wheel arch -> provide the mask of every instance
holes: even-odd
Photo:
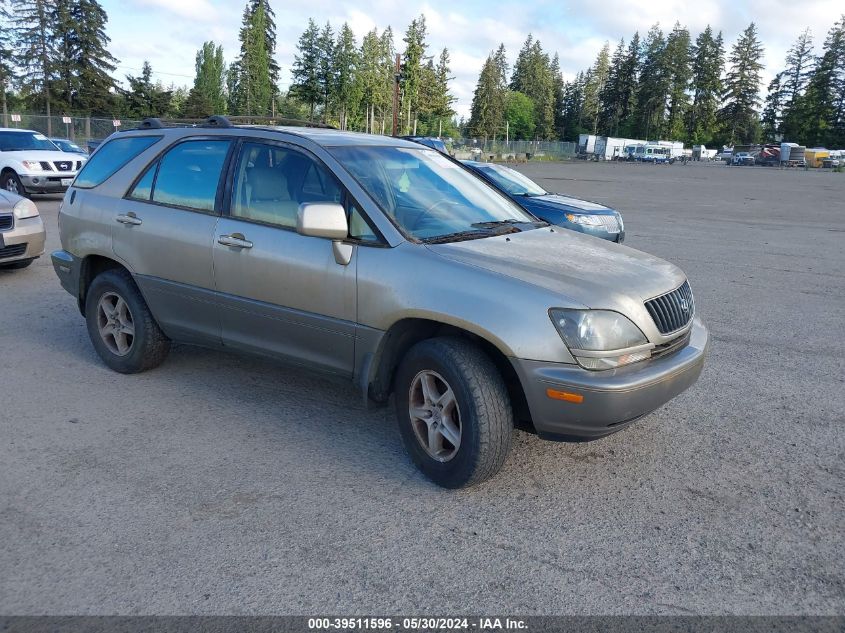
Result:
[[[531,426],[530,412],[527,403],[523,386],[508,356],[495,344],[489,338],[455,325],[429,318],[403,318],[392,325],[382,337],[369,365],[366,380],[366,394],[370,400],[380,403],[386,403],[392,393],[395,373],[406,353],[416,344],[427,339],[443,337],[455,337],[468,340],[481,349],[484,354],[491,360],[501,375],[507,387],[515,417],[519,421]]]
[[[107,270],[116,269],[128,270],[124,265],[114,259],[96,254],[92,254],[84,257],[81,262],[80,266],[79,287],[77,297],[78,307],[82,315],[85,316],[85,306],[88,290],[91,284],[96,277]]]

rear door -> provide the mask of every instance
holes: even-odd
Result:
[[[143,172],[124,199],[120,200],[113,212],[113,246],[115,254],[128,265],[153,313],[166,334],[175,339],[203,343],[220,343],[220,322],[213,296],[212,242],[222,203],[221,181],[233,140],[214,136],[210,138],[190,138],[177,142]]]
[[[299,205],[304,202],[342,202],[345,194],[338,182],[318,159],[293,146],[281,143],[248,140],[243,142],[232,169],[231,198],[227,214],[218,222],[213,242],[213,260],[224,344],[248,351],[266,354],[345,376],[352,375],[354,361],[357,247],[348,266],[335,262],[331,240],[299,235],[296,231],[296,216]]]

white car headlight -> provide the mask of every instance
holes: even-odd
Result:
[[[24,168],[30,171],[45,171],[40,161],[26,160],[21,161]]]
[[[570,213],[565,214],[565,216],[568,221],[574,223],[589,226],[600,226],[602,223],[599,217],[595,215],[585,215]]]
[[[22,198],[13,206],[13,214],[16,219],[21,220],[38,216],[39,212],[35,204],[30,200],[26,198]]]
[[[653,347],[639,328],[621,313],[603,310],[580,310],[553,308],[548,312],[561,337],[578,363],[586,369],[599,370],[617,367],[650,358]]]

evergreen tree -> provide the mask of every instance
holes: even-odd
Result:
[[[361,95],[358,83],[354,80],[359,66],[359,55],[353,32],[347,23],[344,23],[338,34],[332,58],[334,69],[332,74],[334,82],[333,90],[336,100],[340,125],[340,129],[347,129],[350,116],[353,116],[358,106]]]
[[[691,43],[689,31],[677,22],[667,39],[664,58],[666,67],[668,86],[667,119],[663,134],[667,139],[678,140],[685,138],[685,121],[689,105],[689,97],[687,92],[692,73],[690,54]]]
[[[811,32],[807,28],[788,51],[786,59],[786,68],[783,72],[783,95],[787,103],[794,101],[799,95],[803,94],[809,82],[815,62]]]
[[[549,56],[544,52],[540,41],[535,39],[529,34],[517,58],[511,79],[510,90],[523,93],[531,99],[535,107],[535,118],[536,137],[543,139],[550,139],[556,136],[555,95],[555,82]]]
[[[212,40],[204,43],[202,48],[196,54],[196,75],[193,87],[187,95],[184,105],[184,115],[189,118],[202,118],[214,114],[222,114],[226,112],[227,102],[225,91],[225,84],[226,70],[223,58],[222,46],[216,45]]]
[[[765,106],[761,118],[762,132],[764,140],[773,140],[780,134],[782,123],[784,91],[782,81],[783,73],[778,73],[772,80],[768,86]]]
[[[721,31],[715,38],[709,24],[697,38],[692,48],[692,73],[691,84],[693,97],[687,120],[687,136],[692,143],[699,144],[711,143],[716,133],[717,109],[723,90],[721,78],[724,66],[723,41]]]
[[[19,69],[18,82],[21,88],[34,97],[36,101],[44,105],[48,119],[48,134],[52,134],[51,116],[52,110],[51,84],[55,78],[55,39],[54,25],[50,15],[51,5],[47,0],[12,0],[12,22],[15,38],[15,66]]]
[[[836,147],[845,146],[845,14],[840,19],[830,30],[824,43],[822,56],[819,58],[811,77],[804,96],[799,98],[800,120],[802,124],[796,131],[806,146],[821,146]]]
[[[380,39],[381,66],[382,77],[381,84],[383,92],[382,101],[384,105],[382,110],[381,125],[381,134],[387,130],[387,118],[389,113],[392,117],[393,99],[393,95],[395,83],[395,57],[396,53],[394,43],[392,27],[388,26],[382,33]]]
[[[507,127],[510,140],[530,140],[534,138],[536,125],[535,106],[531,98],[520,92],[512,91],[508,91],[505,96],[505,119],[509,125]]]
[[[313,19],[309,19],[308,26],[299,39],[292,69],[292,82],[290,90],[291,95],[309,106],[309,118],[313,121],[316,106],[321,102],[322,91],[319,80],[320,52],[319,45],[319,28]]]
[[[334,59],[334,33],[330,23],[326,22],[317,39],[317,50],[318,54],[317,69],[317,81],[320,87],[320,100],[323,106],[323,119],[324,123],[328,122],[328,118],[334,95],[335,79],[334,74],[335,68]]]
[[[424,15],[420,15],[411,22],[403,39],[406,45],[402,63],[402,111],[405,121],[405,134],[413,133],[412,116],[416,112],[419,105],[420,93],[420,85],[423,72],[423,60],[425,59],[427,46],[426,41],[427,29]]]
[[[584,72],[579,72],[573,80],[565,84],[564,93],[563,123],[564,127],[564,138],[573,142],[577,141],[580,134],[587,131],[583,125],[583,116],[584,95],[587,78]]]
[[[172,90],[166,90],[160,83],[152,81],[152,69],[149,61],[144,61],[141,74],[137,76],[126,75],[129,86],[128,90],[123,90],[125,113],[129,118],[163,117],[169,112],[172,95]]]
[[[270,62],[270,53],[267,48],[267,19],[264,2],[249,2],[244,10],[243,21],[239,36],[241,47],[239,56],[233,65],[233,73],[232,90],[230,94],[230,111],[235,114],[250,116],[254,115],[265,116],[271,112],[275,88],[271,82],[269,66]]]
[[[505,95],[505,87],[502,72],[502,59],[491,53],[483,65],[473,96],[470,118],[467,124],[468,131],[471,135],[485,139],[496,137],[504,121]]]
[[[597,134],[600,115],[602,110],[601,96],[605,91],[608,81],[610,68],[609,43],[605,42],[587,76],[587,81],[585,87],[583,111],[583,119],[593,134]]]
[[[14,76],[14,59],[12,50],[13,46],[13,34],[7,25],[7,22],[10,17],[6,8],[5,3],[0,3],[0,99],[2,103],[3,126],[8,127],[8,111],[7,94],[9,90],[11,81]]]
[[[635,32],[628,46],[620,74],[618,86],[616,90],[616,98],[619,103],[619,123],[613,134],[625,136],[633,136],[635,125],[635,114],[637,106],[638,86],[641,63],[641,45],[639,33]]]
[[[635,115],[636,135],[646,139],[662,137],[665,128],[666,104],[669,91],[669,80],[666,61],[666,41],[663,34],[658,25],[654,25],[649,31],[643,45],[641,74],[640,72],[637,99],[637,109]]]
[[[280,68],[274,57],[276,49],[276,32],[275,13],[268,0],[251,0],[248,8],[249,12],[253,15],[257,12],[260,5],[264,15],[264,29],[265,49],[269,57],[268,62],[268,71],[275,95],[279,82]]]
[[[554,138],[562,139],[565,131],[564,120],[565,83],[563,77],[560,66],[559,57],[555,52],[550,67],[552,78],[554,113]]]
[[[759,136],[759,122],[756,108],[760,103],[759,93],[761,77],[763,48],[758,38],[755,24],[752,22],[743,32],[732,49],[729,59],[731,65],[725,79],[725,105],[719,112],[724,134],[730,144],[737,142],[744,143],[755,142]]]
[[[607,80],[599,96],[600,106],[598,120],[598,128],[604,133],[610,135],[618,134],[619,122],[621,118],[622,101],[620,92],[622,87],[626,49],[624,39],[620,39],[611,59],[609,65]]]

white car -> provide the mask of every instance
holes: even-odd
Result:
[[[10,128],[0,128],[0,188],[19,195],[42,193],[62,193],[66,191],[81,168],[88,158],[60,151],[47,137],[35,131]]]

